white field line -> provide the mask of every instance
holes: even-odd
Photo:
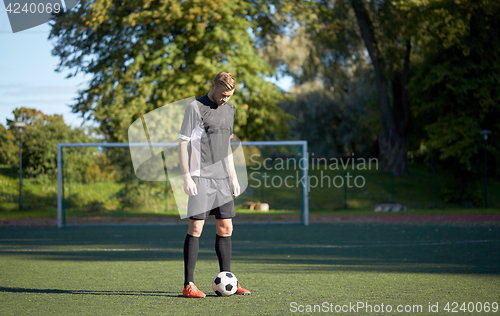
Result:
[[[439,241],[429,242],[407,243],[368,244],[334,245],[292,245],[294,244],[277,246],[233,246],[233,249],[300,249],[323,248],[365,248],[388,247],[404,247],[427,246],[436,246],[460,244],[494,243],[500,242],[500,240],[466,240],[462,241]],[[182,248],[100,248],[26,248],[4,249],[0,249],[0,253],[31,252],[128,252],[137,252],[141,251],[145,252],[152,251],[180,251]],[[213,248],[204,247],[199,250],[210,250]]]

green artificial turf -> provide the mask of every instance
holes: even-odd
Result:
[[[410,315],[448,315],[444,308],[447,302],[499,303],[500,299],[500,223],[452,223],[414,224],[352,223],[302,225],[238,225],[236,220],[233,238],[233,254],[232,269],[242,285],[253,292],[250,296],[217,297],[211,290],[211,280],[218,271],[218,264],[214,249],[215,227],[210,219],[200,240],[200,252],[195,274],[195,282],[208,296],[203,299],[185,299],[181,294],[183,279],[183,263],[182,248],[187,226],[115,226],[54,228],[50,227],[31,228],[27,227],[1,228],[0,233],[0,315],[262,315],[311,314],[292,311],[296,308],[318,305],[322,307],[363,303],[373,305],[390,307],[422,305],[422,312],[403,313]],[[351,311],[343,314],[382,314],[361,309],[356,313]],[[429,306],[438,303],[439,313],[429,313]]]

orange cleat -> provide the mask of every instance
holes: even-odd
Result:
[[[190,298],[203,298],[207,295],[201,291],[192,283],[189,284],[189,285],[184,288],[183,293],[184,296]]]
[[[238,282],[238,286],[237,291],[233,294],[240,295],[248,295],[252,293],[250,291],[243,288],[242,288],[240,284]]]

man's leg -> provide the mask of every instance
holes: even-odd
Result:
[[[231,261],[231,237],[233,228],[232,223],[232,219],[217,219],[216,222],[217,232],[216,237],[215,248],[219,261],[220,272],[225,271],[231,271],[230,265]]]
[[[231,271],[230,265],[231,261],[231,239],[233,228],[232,219],[217,219],[216,222],[217,229],[216,242],[215,247],[219,262],[220,271]],[[252,293],[248,290],[242,288],[238,281],[238,288],[235,294],[244,295],[248,295]]]
[[[190,282],[194,282],[194,272],[198,254],[199,248],[199,238],[202,232],[205,220],[197,220],[189,219],[189,226],[184,245],[184,263],[185,279],[184,286],[186,287]]]

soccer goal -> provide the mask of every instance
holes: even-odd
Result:
[[[180,223],[181,203],[179,197],[179,182],[174,179],[175,171],[173,167],[177,162],[177,143],[107,143],[59,143],[57,150],[58,185],[57,194],[57,224],[59,228],[70,225],[103,224],[141,224],[145,214],[153,221],[157,215],[174,219],[172,223]],[[266,141],[232,142],[232,147],[241,149],[239,168],[238,179],[243,190],[242,194],[234,199],[237,216],[249,222],[263,223],[274,222],[277,217],[287,223],[309,224],[309,186],[307,141],[299,141]],[[79,217],[86,219],[78,223],[73,220]],[[139,157],[135,152],[141,147]],[[151,163],[139,165],[146,160]],[[69,211],[71,220],[66,220]],[[109,220],[99,222],[103,217]],[[155,174],[154,179],[147,175]]]

